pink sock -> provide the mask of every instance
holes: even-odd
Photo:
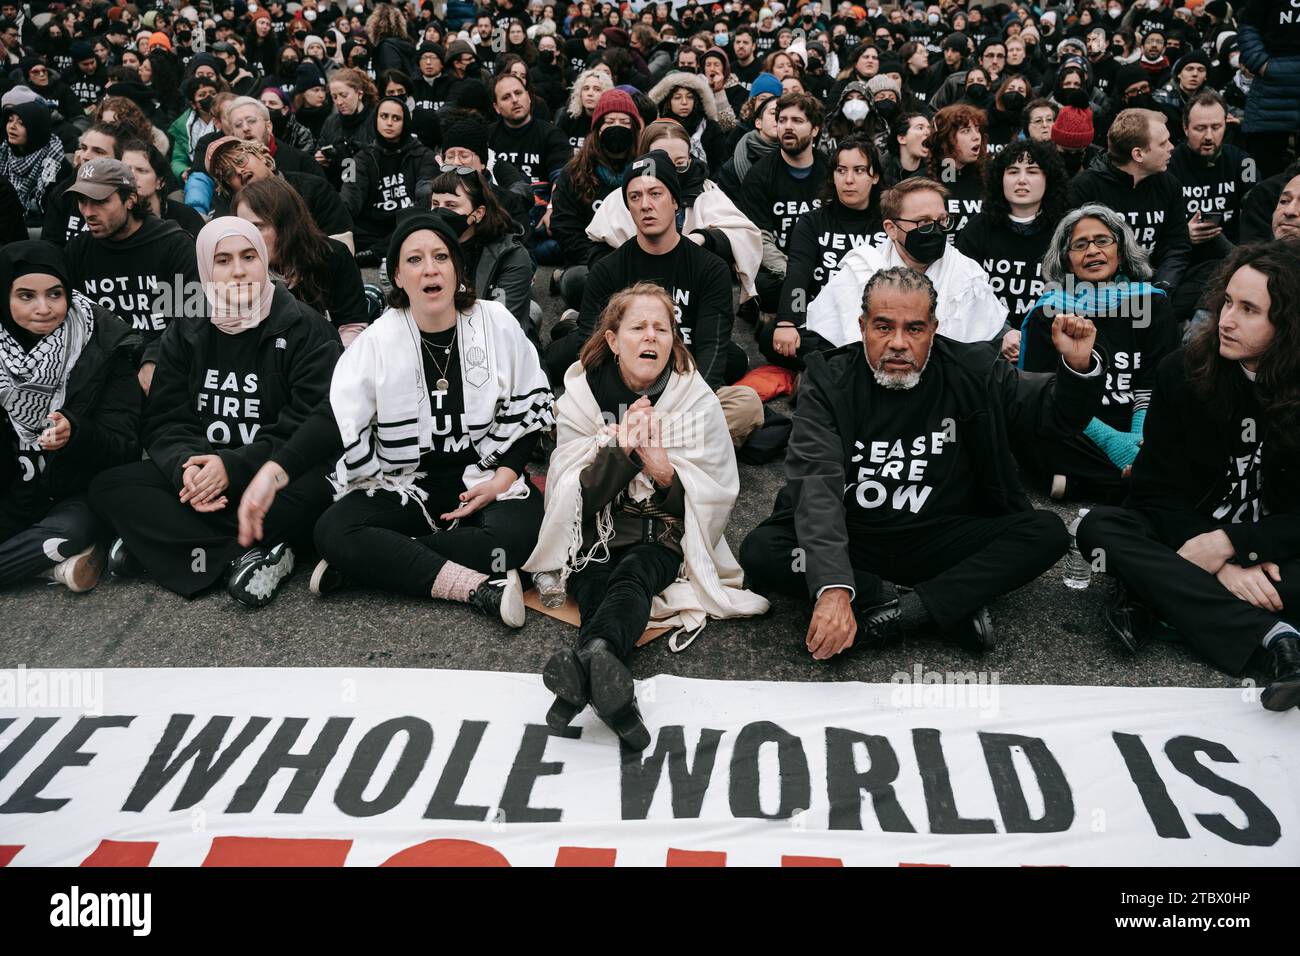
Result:
[[[471,593],[480,585],[487,580],[487,575],[447,560],[437,575],[431,589],[431,597],[445,599],[463,603],[467,602]]]

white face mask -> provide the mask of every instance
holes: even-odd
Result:
[[[931,13],[927,15],[927,22],[931,25],[936,25],[939,21],[939,15],[935,13]]]
[[[852,99],[843,104],[842,111],[843,115],[851,122],[856,124],[861,121],[868,115],[869,109],[869,105],[865,100],[859,99]]]
[[[304,18],[310,22],[314,21],[317,17],[316,10],[308,9],[303,12]]]
[[[1155,10],[1159,8],[1160,4],[1160,0],[1147,0],[1147,7],[1151,10]]]
[[[1109,8],[1108,13],[1109,17],[1113,19],[1119,19],[1121,16],[1123,11],[1122,8]]]

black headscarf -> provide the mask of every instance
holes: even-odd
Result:
[[[41,240],[27,240],[6,244],[0,252],[0,324],[28,352],[40,341],[40,337],[19,326],[13,318],[10,307],[10,291],[16,279],[27,274],[51,274],[60,280],[69,296],[72,288],[69,279],[69,273],[63,251],[52,244]]]
[[[385,96],[379,100],[374,109],[373,122],[375,129],[375,143],[382,149],[393,151],[399,151],[413,138],[412,121],[409,109],[404,99],[393,96]],[[394,142],[386,139],[379,133],[378,120],[379,109],[385,103],[392,103],[398,105],[402,112],[403,120],[402,133],[398,140]]]

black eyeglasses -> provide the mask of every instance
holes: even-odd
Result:
[[[927,235],[936,231],[945,232],[948,230],[950,223],[949,217],[945,215],[941,220],[936,221],[927,219],[923,220],[906,219],[901,217],[897,217],[892,221],[910,223],[914,225],[915,231],[923,235]]]

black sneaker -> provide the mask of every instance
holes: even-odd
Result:
[[[106,570],[115,577],[136,577],[144,575],[146,570],[134,556],[127,549],[123,538],[119,537],[111,543],[106,561]]]
[[[960,647],[974,654],[983,654],[994,649],[997,643],[996,631],[988,608],[981,606],[953,629],[949,635]]]
[[[226,588],[236,601],[245,606],[255,608],[263,607],[271,601],[281,585],[292,573],[294,566],[294,553],[287,544],[281,543],[267,550],[256,548],[251,549],[233,561]]]
[[[494,579],[490,578],[473,591],[469,596],[468,603],[489,617],[497,617],[510,628],[517,629],[525,624],[525,607],[522,588],[518,572],[513,570],[502,578]]]
[[[313,570],[309,583],[309,589],[311,593],[319,597],[325,596],[342,588],[345,584],[345,580],[341,571],[324,559],[320,559]]]

